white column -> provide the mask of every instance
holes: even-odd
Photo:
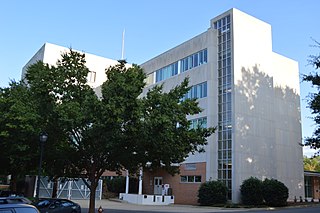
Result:
[[[126,170],[126,186],[125,193],[128,194],[129,192],[129,172],[130,171]]]
[[[72,181],[68,181],[68,198],[70,201],[72,194],[71,196],[72,186]]]
[[[143,179],[142,174],[143,174],[142,167],[140,168],[139,183],[139,189],[138,194],[141,195],[142,193],[142,177]]]

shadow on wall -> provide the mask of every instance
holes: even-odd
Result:
[[[296,156],[299,156],[300,145],[301,141],[300,108],[300,97],[294,90],[288,87],[281,87],[274,84],[274,78],[261,71],[257,64],[251,68],[242,67],[241,72],[241,80],[235,81],[234,96],[236,105],[235,110],[235,134],[236,142],[235,147],[242,155],[241,161],[246,162],[239,162],[239,167],[251,174],[256,174],[256,177],[265,178],[278,177],[278,165],[274,162],[279,161],[286,161],[284,152],[280,156],[278,152],[286,150]],[[248,177],[242,177],[245,179]]]

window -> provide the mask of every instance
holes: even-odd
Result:
[[[191,87],[191,88],[188,92],[184,97],[183,100],[188,99],[195,99],[207,97],[207,82],[203,82],[203,83],[198,84]]]
[[[191,176],[181,176],[181,183],[201,183],[201,176],[197,175],[199,176],[189,175]]]
[[[195,181],[196,183],[201,182],[201,176],[195,176]]]
[[[187,182],[187,176],[181,176],[181,182],[183,183]]]
[[[305,179],[305,197],[312,198],[313,196],[313,192],[312,188],[313,190],[312,181],[312,177],[308,176],[305,176],[304,181]]]
[[[92,71],[89,71],[87,79],[88,82],[93,83],[96,81],[96,72]]]
[[[195,182],[195,176],[187,176],[188,182],[191,183]]]
[[[166,79],[178,74],[186,71],[193,68],[201,65],[207,63],[207,49],[205,49],[200,51],[186,57],[178,61],[171,64],[160,69],[155,71],[156,75],[155,73],[156,78],[155,82],[158,82]]]
[[[204,52],[204,63],[207,63],[207,49],[205,49]]]
[[[176,63],[171,64],[160,69],[156,71],[156,82],[158,82],[169,78],[173,76],[178,74],[178,62],[174,62]]]
[[[191,120],[190,121],[190,129],[203,128],[207,128],[207,117],[201,117],[203,118],[199,118]]]

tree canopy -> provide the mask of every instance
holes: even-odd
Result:
[[[310,148],[318,150],[317,154],[319,154],[320,142],[320,77],[318,71],[320,67],[320,55],[313,55],[309,57],[309,63],[315,68],[315,72],[308,75],[303,75],[303,81],[311,82],[312,86],[316,89],[316,92],[310,93],[308,99],[308,104],[312,114],[314,115],[313,119],[316,125],[316,127],[311,137],[307,137],[305,141],[305,145],[310,147]],[[320,47],[320,43],[316,41],[314,42],[317,42],[315,46],[319,48]]]
[[[22,177],[27,174],[35,174],[37,170],[38,160],[38,152],[36,152],[38,145],[38,140],[37,135],[39,131],[38,121],[39,117],[34,108],[34,103],[28,91],[28,88],[21,82],[14,82],[13,80],[7,88],[0,88],[0,144],[2,151],[0,157],[1,166],[0,169],[0,174],[11,175],[12,183],[12,190],[16,191],[16,182],[19,177]]]
[[[307,158],[309,157],[304,157],[303,161],[304,163],[304,170],[307,171],[311,171],[320,172],[320,156],[315,156],[317,157]]]
[[[117,65],[106,68],[106,75],[108,80],[101,85],[101,97],[98,97],[87,83],[87,77],[89,70],[86,66],[85,54],[71,50],[62,54],[62,59],[57,62],[56,66],[50,66],[41,62],[32,65],[28,68],[26,76],[31,95],[35,102],[34,106],[41,120],[40,124],[44,130],[48,132],[49,138],[47,150],[54,151],[45,158],[45,168],[48,173],[52,174],[78,176],[89,179],[88,186],[91,190],[89,212],[94,212],[95,192],[100,177],[105,170],[116,171],[127,169],[132,172],[136,172],[138,168],[144,167],[148,164],[153,169],[162,168],[173,174],[178,171],[174,165],[183,161],[191,153],[203,150],[203,146],[207,143],[206,139],[214,132],[215,128],[190,128],[190,123],[187,119],[186,115],[193,115],[201,112],[196,99],[189,99],[182,101],[184,95],[190,89],[187,79],[168,92],[164,92],[162,85],[153,87],[142,98],[141,94],[144,88],[146,75],[140,67],[136,65],[128,66],[125,61],[120,61]],[[54,155],[62,157],[58,159]]]

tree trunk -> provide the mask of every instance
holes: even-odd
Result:
[[[99,181],[99,179],[97,180],[93,180],[91,181],[90,188],[90,198],[89,209],[89,213],[94,213],[95,211],[95,195],[98,181]]]
[[[56,176],[54,176],[53,181],[53,185],[52,198],[57,198],[58,184],[58,177]]]

